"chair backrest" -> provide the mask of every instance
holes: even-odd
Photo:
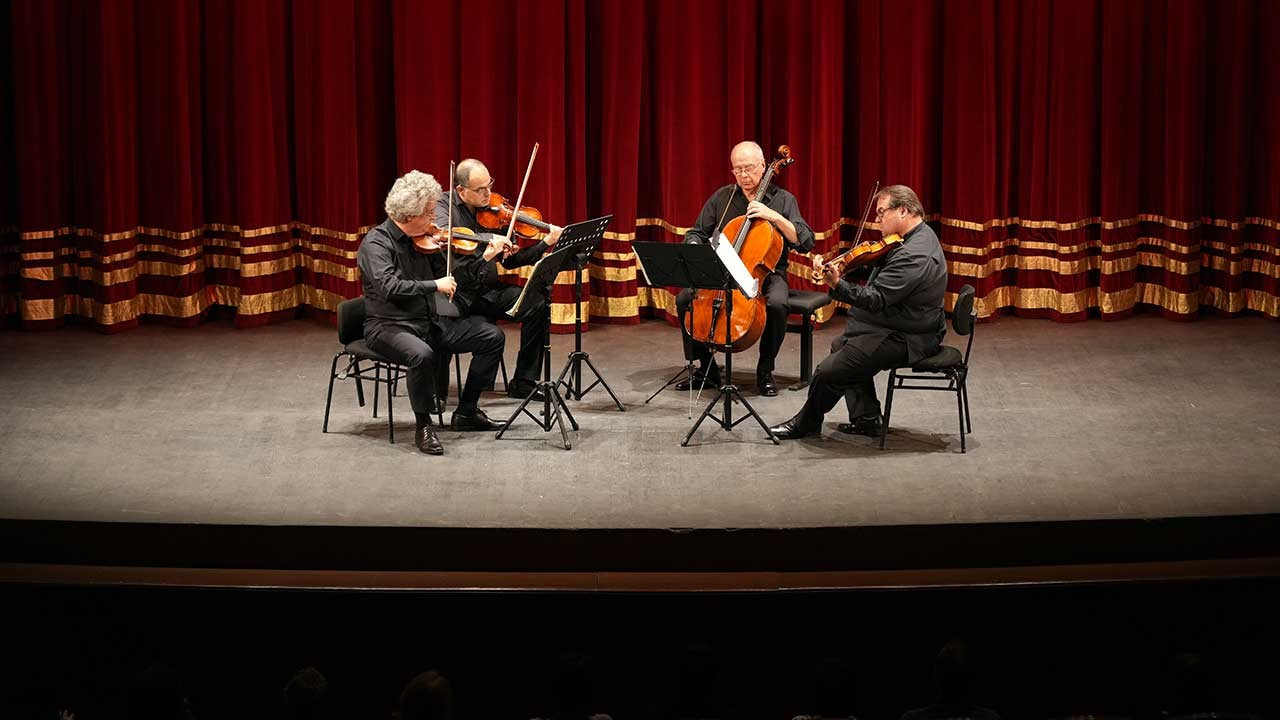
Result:
[[[345,345],[363,338],[366,315],[365,299],[362,296],[343,301],[339,305],[337,311],[337,326],[339,342]]]
[[[975,288],[971,285],[965,285],[960,289],[954,306],[952,322],[954,330],[961,335],[969,335],[973,330]]]

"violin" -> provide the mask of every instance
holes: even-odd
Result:
[[[857,244],[845,252],[824,262],[818,256],[811,277],[812,281],[820,284],[825,281],[823,268],[835,266],[841,276],[850,269],[872,264],[880,260],[892,249],[903,242],[903,238],[895,233],[877,240],[869,241]]]
[[[454,227],[450,235],[447,230],[432,224],[425,235],[413,238],[414,247],[418,251],[425,254],[433,254],[445,251],[447,246],[453,253],[466,256],[473,255],[480,250],[480,245],[486,245],[492,242],[506,242],[505,238],[483,238],[475,234],[470,228],[462,227]],[[446,235],[450,236],[446,244]]]
[[[504,197],[497,193],[491,193],[489,206],[476,209],[475,213],[477,221],[486,229],[496,231],[511,224],[514,220],[514,234],[522,238],[533,239],[540,232],[551,232],[551,226],[545,222],[541,213],[535,207],[523,206],[518,213]]]
[[[872,264],[880,260],[904,240],[897,234],[892,234],[875,241],[862,242],[861,237],[872,208],[875,204],[879,189],[878,179],[874,184],[851,248],[824,261],[821,255],[815,256],[814,263],[810,278],[814,283],[821,284],[825,282],[825,268],[836,267],[838,274],[843,275],[847,270]]]

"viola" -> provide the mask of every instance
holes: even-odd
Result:
[[[476,217],[481,226],[489,230],[496,231],[509,225],[514,221],[514,235],[527,239],[535,238],[539,232],[551,232],[551,226],[545,222],[541,213],[535,208],[528,206],[521,207],[519,213],[501,194],[491,193],[489,206],[476,209]]]

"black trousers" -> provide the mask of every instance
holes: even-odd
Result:
[[[766,276],[761,293],[766,297],[766,324],[759,342],[759,359],[756,373],[773,372],[775,361],[785,338],[788,312],[788,298],[789,288],[785,277],[782,273],[774,272]],[[689,287],[677,294],[676,305],[680,321],[686,360],[699,360],[705,367],[711,359],[712,351],[710,346],[693,340],[687,332],[685,319],[696,291]]]
[[[457,410],[465,414],[475,411],[482,391],[493,385],[505,339],[503,332],[482,317],[471,316],[460,318],[443,318],[387,323],[367,323],[365,330],[366,339],[371,349],[408,368],[406,388],[415,414],[430,414],[434,407],[436,368],[448,360],[448,353],[473,353]]]
[[[518,351],[514,375],[516,379],[534,382],[538,381],[546,330],[549,324],[544,295],[540,292],[530,291],[517,316],[506,313],[520,296],[521,288],[510,285],[490,290],[476,300],[468,310],[474,315],[480,315],[495,323],[500,317],[521,322],[520,345]]]
[[[882,414],[873,379],[877,372],[906,364],[908,354],[905,340],[898,334],[890,334],[886,336],[840,337],[833,342],[831,354],[820,363],[814,372],[808,390],[808,397],[800,412],[801,420],[808,426],[820,425],[825,415],[844,397],[848,406],[851,420],[864,415]]]

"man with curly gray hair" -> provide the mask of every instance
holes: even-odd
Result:
[[[499,428],[477,405],[481,393],[494,382],[505,339],[502,331],[482,318],[464,317],[450,299],[458,287],[453,277],[447,274],[432,220],[433,206],[442,193],[440,184],[430,175],[413,170],[396,180],[385,200],[388,219],[364,236],[356,261],[361,272],[367,317],[363,333],[371,349],[406,367],[408,392],[417,423],[415,443],[423,453],[440,455],[444,447],[431,427],[430,414],[436,406],[434,382],[435,368],[444,353],[472,353],[472,358],[458,406],[450,421],[453,430],[495,430]]]

